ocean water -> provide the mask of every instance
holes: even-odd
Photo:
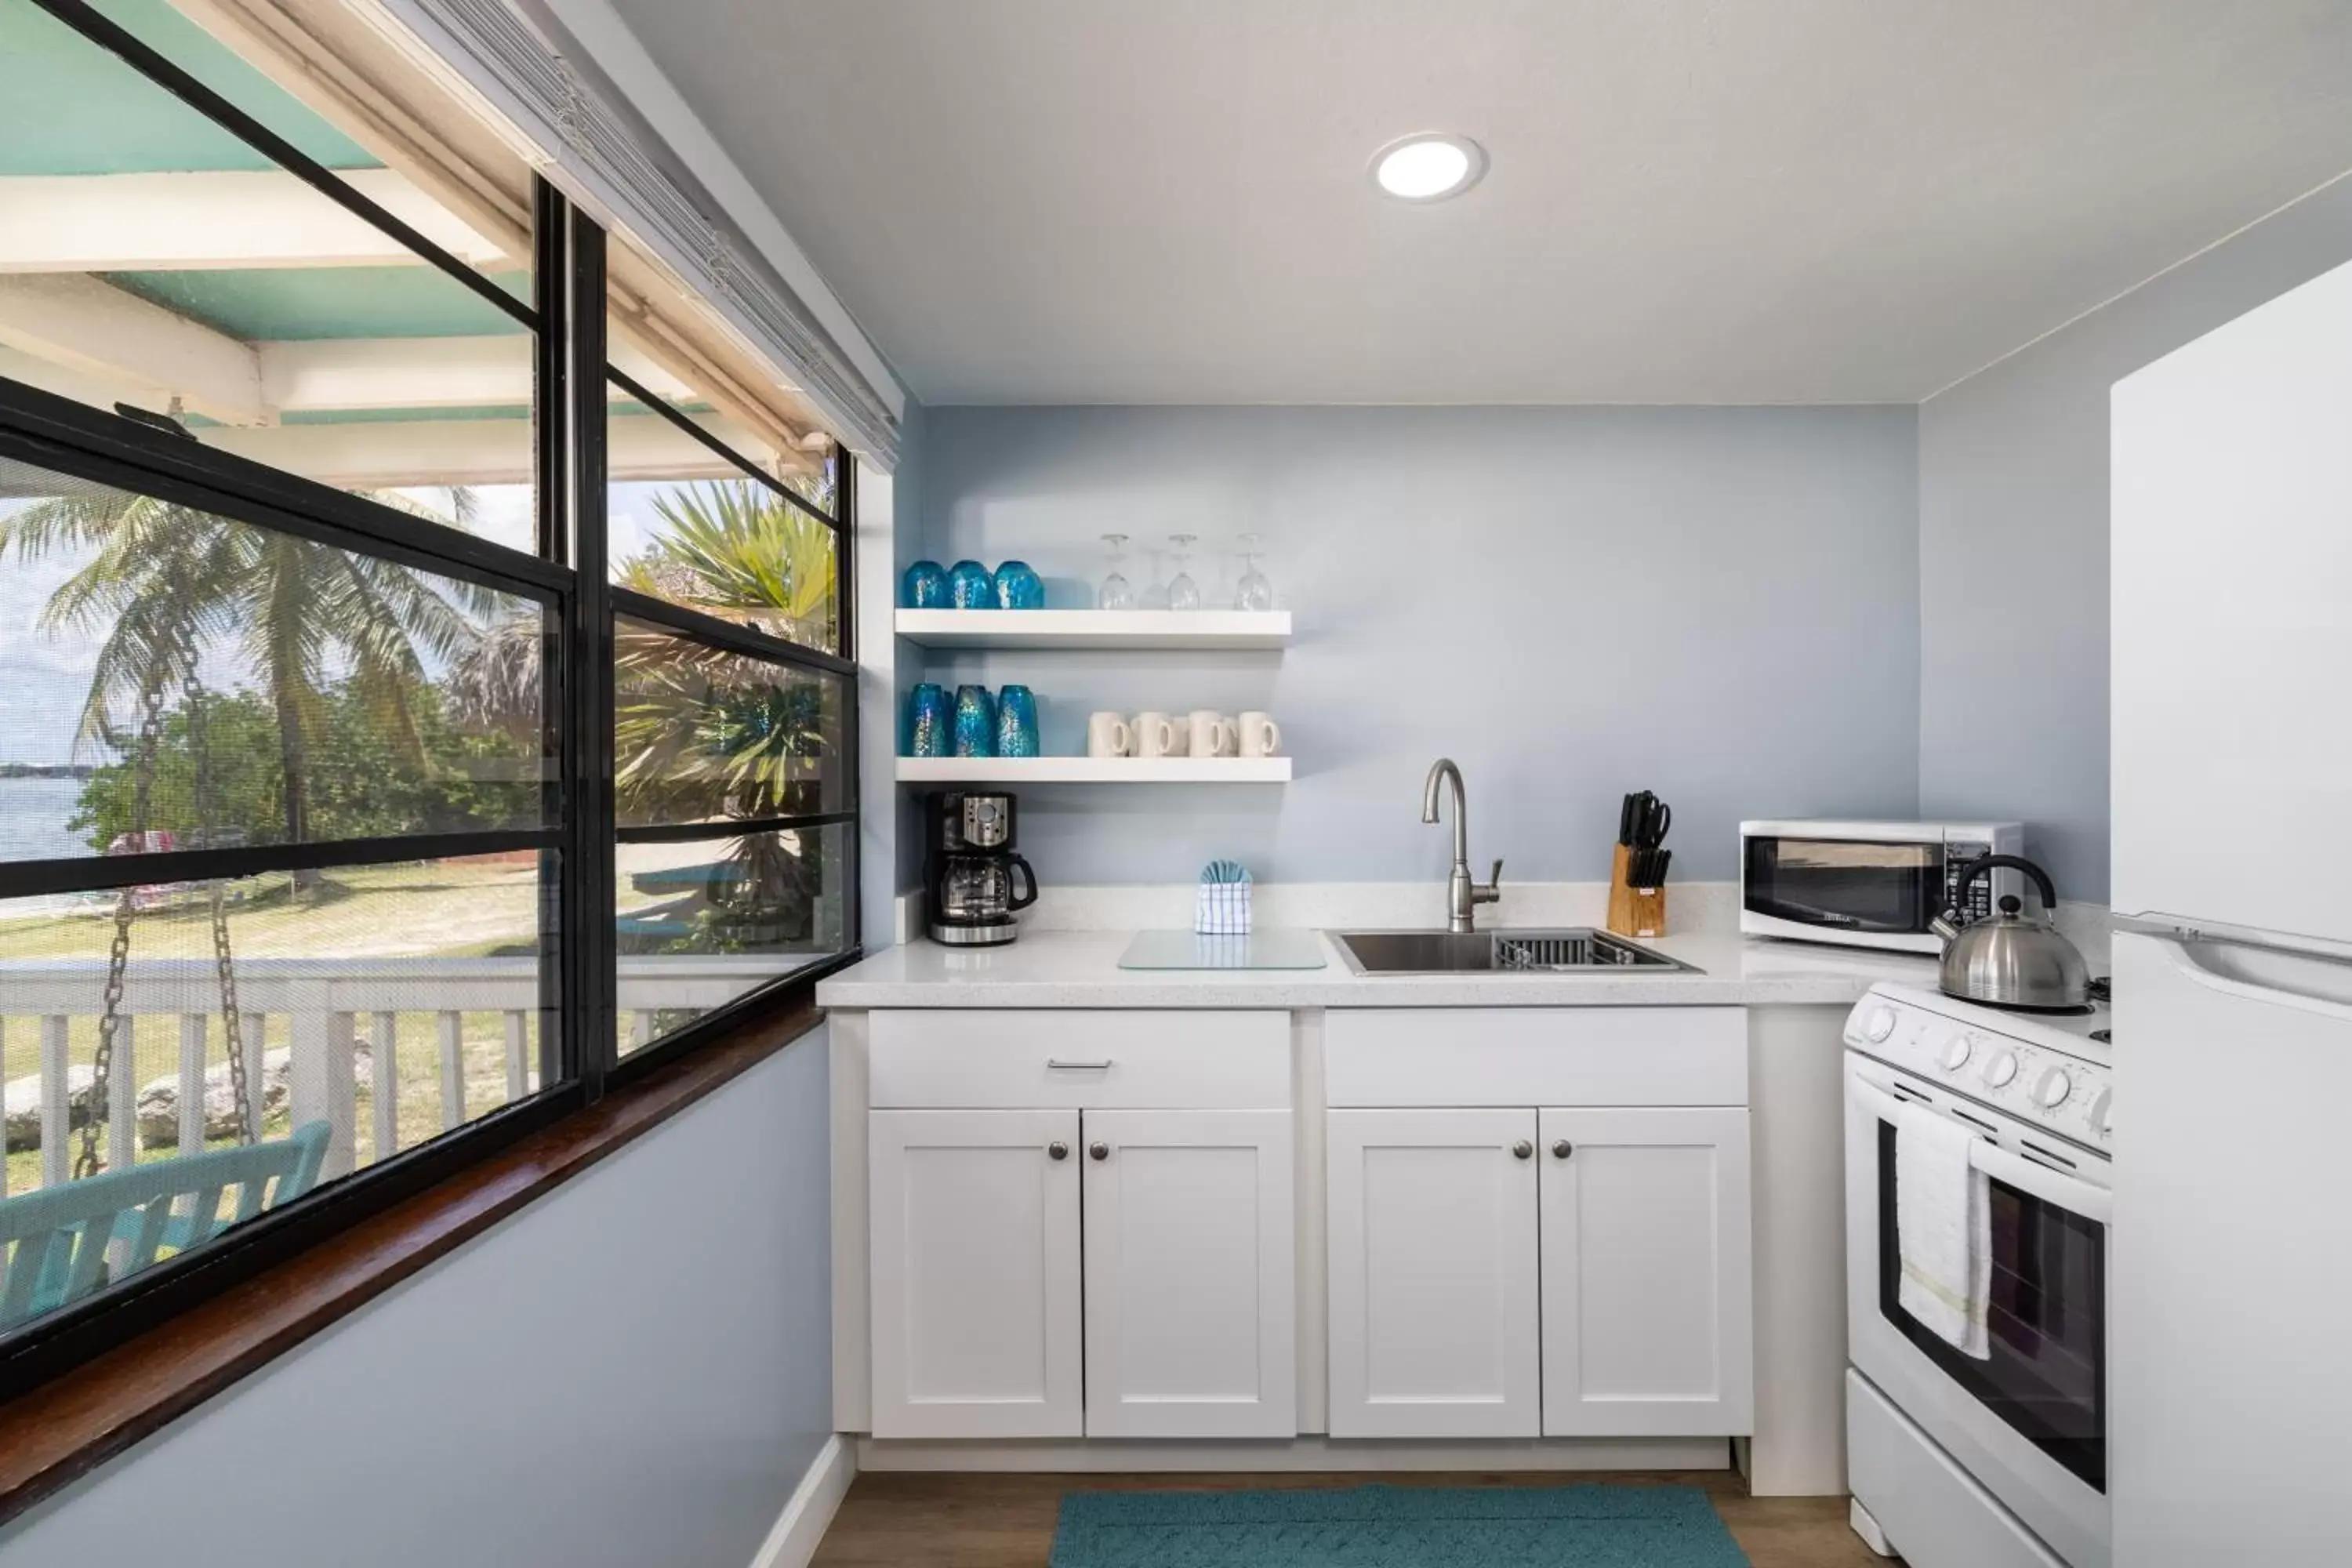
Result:
[[[0,777],[0,860],[47,858],[89,854],[85,838],[67,829],[83,784],[76,779]],[[74,907],[85,901],[79,894],[61,897],[16,900],[0,903],[0,918]]]

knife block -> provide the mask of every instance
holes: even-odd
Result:
[[[1665,889],[1662,887],[1640,890],[1629,885],[1630,847],[1615,844],[1605,926],[1612,933],[1631,938],[1654,938],[1667,935]]]

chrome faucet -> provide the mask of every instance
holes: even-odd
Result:
[[[1495,860],[1490,882],[1483,886],[1473,882],[1467,862],[1466,804],[1462,776],[1456,764],[1449,758],[1440,758],[1433,766],[1425,781],[1422,819],[1424,824],[1437,824],[1440,780],[1451,781],[1454,830],[1453,860],[1448,880],[1447,905],[1449,932],[1465,933],[1475,931],[1475,906],[1499,901],[1502,859]]]

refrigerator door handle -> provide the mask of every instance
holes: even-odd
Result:
[[[2114,915],[2109,927],[2116,932],[2150,936],[2168,942],[2228,945],[2330,963],[2352,964],[2352,943],[2189,919],[2156,912],[2135,915]]]
[[[2152,940],[2170,969],[2186,980],[2216,993],[2252,1003],[2287,1007],[2341,1023],[2352,1024],[2352,1001],[2284,984],[2276,971],[2315,961],[2311,953],[2273,944],[2258,948],[2237,942],[2143,931],[2134,932]],[[2261,982],[2226,972],[2216,963],[2229,947],[2250,947],[2268,973]],[[2329,978],[2343,979],[2339,972]]]

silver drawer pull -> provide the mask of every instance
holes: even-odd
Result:
[[[1048,1058],[1046,1065],[1050,1070],[1071,1070],[1099,1071],[1108,1070],[1114,1065],[1111,1058],[1090,1061],[1066,1061],[1055,1058]]]

